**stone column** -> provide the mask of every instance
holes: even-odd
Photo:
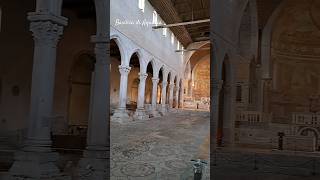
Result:
[[[179,84],[177,84],[176,89],[175,100],[176,98],[176,104],[175,108],[178,109],[179,107],[179,94],[180,88]]]
[[[153,117],[159,117],[160,115],[158,111],[157,110],[157,94],[158,88],[159,78],[155,77],[153,78],[152,79],[153,84],[152,91],[152,110],[151,115],[152,113]]]
[[[131,120],[128,113],[126,109],[127,97],[128,76],[128,75],[132,67],[120,65],[119,67],[119,71],[121,75],[120,80],[120,84],[119,101],[119,105],[118,109],[116,109],[111,119],[112,121],[116,121],[122,123]]]
[[[31,99],[27,138],[22,149],[16,153],[14,162],[9,172],[10,179],[58,179],[63,178],[55,163],[58,159],[58,154],[51,151],[51,139],[50,135],[51,131],[51,121],[53,117],[52,111],[55,79],[56,53],[57,44],[61,35],[63,34],[63,27],[67,25],[67,19],[60,16],[54,16],[48,13],[43,12],[39,13],[29,13],[28,18],[31,22],[30,29],[33,33],[34,43],[34,49],[33,66],[31,92]]]
[[[109,177],[108,170],[109,161],[108,157],[109,151],[109,141],[108,137],[109,133],[109,109],[107,108],[110,101],[108,80],[109,76],[108,52],[109,50],[108,45],[109,41],[109,37],[99,37],[93,36],[91,41],[95,43],[95,55],[96,57],[95,70],[92,75],[92,80],[90,105],[89,118],[88,122],[87,143],[87,147],[83,154],[83,158],[79,162],[79,173],[80,179],[106,179]]]
[[[212,83],[211,86],[212,99],[210,100],[211,102],[211,112],[212,122],[210,123],[212,131],[211,134],[213,145],[212,143],[213,148],[216,148],[217,144],[217,132],[219,117],[219,100],[220,92],[222,87],[223,81],[214,79],[211,83]]]
[[[145,108],[144,110],[145,96],[145,89],[146,81],[148,74],[146,73],[139,73],[139,81],[140,79],[138,93],[137,108],[134,117],[135,120],[144,120],[149,118],[149,117],[146,113]]]
[[[236,84],[232,82],[223,85],[224,101],[223,114],[224,112],[223,121],[223,134],[222,143],[224,147],[227,147],[232,148],[234,145],[235,132],[236,104]]]
[[[173,108],[173,98],[174,88],[175,84],[174,83],[170,83],[169,86],[169,108]]]
[[[169,84],[165,81],[163,81],[162,84],[162,90],[161,103],[162,107],[161,105],[161,111],[162,115],[166,114],[167,110],[166,109],[166,92],[167,84]]]
[[[179,98],[180,96],[179,101],[179,103],[178,101],[179,105],[179,108],[183,108],[184,96],[184,87],[182,87],[184,86],[180,87],[180,91]]]

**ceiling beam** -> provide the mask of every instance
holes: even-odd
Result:
[[[210,22],[210,19],[205,19],[203,20],[192,21],[186,22],[176,23],[164,25],[154,26],[151,28],[156,29],[167,28],[171,27],[182,26],[194,24],[196,24]]]
[[[207,48],[195,48],[189,49],[177,50],[174,52],[182,52],[195,51],[201,51],[210,50],[210,47],[205,47]]]

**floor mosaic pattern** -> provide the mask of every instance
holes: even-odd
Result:
[[[209,161],[209,145],[203,148],[205,142],[209,137],[209,112],[183,111],[184,112],[173,113],[166,116],[143,121],[136,121],[124,125],[113,122],[111,124],[111,179],[114,180],[163,180],[186,180],[193,179],[191,159],[196,159],[200,157],[207,157],[206,161]],[[209,170],[205,167],[204,179],[209,179]],[[208,149],[205,153],[202,149]]]

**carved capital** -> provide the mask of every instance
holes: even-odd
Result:
[[[148,76],[148,74],[146,73],[139,73],[139,78],[141,83],[141,81],[146,81],[146,80]]]
[[[221,80],[213,80],[211,85],[212,85],[214,91],[218,91],[218,93],[221,89],[223,84],[223,81]]]
[[[36,45],[40,45],[39,44],[51,46],[55,48],[57,45],[58,41],[63,33],[63,26],[48,20],[49,21],[32,21],[30,25],[30,29],[33,33],[34,40]]]
[[[132,68],[128,66],[124,66],[120,65],[119,67],[119,71],[121,75],[122,77],[122,75],[127,76],[128,76],[129,73],[131,69]]]
[[[106,65],[108,65],[107,60],[108,59],[107,55],[111,53],[109,53],[110,49],[107,47],[109,47],[107,42],[96,42],[95,45],[95,51],[96,61],[96,65],[108,66]]]
[[[163,81],[162,84],[162,88],[166,88],[166,87],[168,83],[165,81]]]
[[[175,85],[174,83],[170,83],[169,86],[170,89],[174,89]]]
[[[153,85],[154,84],[158,84],[159,80],[159,78],[152,78]]]

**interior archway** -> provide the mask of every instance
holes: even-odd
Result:
[[[148,75],[146,81],[145,98],[145,104],[151,104],[152,102],[152,88],[153,84],[152,80],[153,76],[153,67],[154,69],[152,62],[153,61],[150,61],[147,66],[147,71],[146,71]]]
[[[118,107],[119,103],[119,99],[120,83],[120,76],[119,67],[121,64],[121,55],[119,47],[115,40],[116,39],[111,39],[110,44],[110,80],[111,78],[110,85],[110,103],[111,109],[112,111]]]
[[[164,67],[160,68],[159,73],[159,77],[158,75],[159,80],[157,88],[157,103],[160,104],[161,104],[162,90],[162,84],[163,80],[164,68],[162,68]]]
[[[139,77],[140,69],[140,62],[139,55],[137,52],[133,54],[130,59],[129,65],[131,68],[128,78],[127,100],[127,109],[133,113],[136,110],[137,106],[139,85],[140,81]]]
[[[318,62],[320,55],[319,46],[320,48],[320,30],[314,21],[310,12],[314,2],[311,0],[302,1],[294,0],[287,0],[284,5],[281,12],[278,16],[277,20],[274,24],[273,29],[271,45],[271,57],[270,61],[272,66],[272,88],[264,93],[268,95],[267,99],[269,99],[268,106],[269,111],[273,113],[273,122],[284,123],[290,123],[291,121],[292,113],[296,113],[311,112],[310,106],[311,98],[320,96],[320,75],[319,70],[320,66]]]
[[[170,71],[167,77],[167,81],[166,94],[166,104],[169,104],[170,88],[170,84],[173,83],[171,81],[171,77],[172,75]]]
[[[81,53],[76,59],[74,63],[71,71],[71,75],[69,81],[70,85],[69,106],[68,121],[69,119],[69,126],[87,126],[88,122],[89,114],[90,96],[91,82],[91,76],[94,69],[95,59],[93,55],[86,53]]]

